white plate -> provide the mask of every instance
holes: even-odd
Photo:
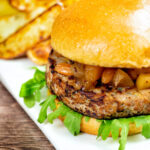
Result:
[[[31,78],[34,72],[34,70],[29,69],[30,67],[35,66],[35,65],[28,60],[26,59],[20,59],[16,60],[6,61],[0,60],[0,79],[1,81],[25,111],[41,130],[52,144],[54,145],[57,150],[118,150],[118,145],[119,147],[118,141],[114,141],[110,138],[105,141],[100,140],[96,141],[96,136],[85,134],[83,133],[77,136],[73,136],[63,125],[60,120],[56,120],[53,125],[48,123],[40,124],[37,121],[37,120],[40,109],[40,108],[37,104],[34,108],[30,109],[29,109],[24,105],[23,101],[19,96],[19,91],[22,83]],[[149,150],[150,148],[150,139],[146,139],[142,136],[140,135],[136,135],[128,138],[128,141],[126,146],[126,150],[134,150],[132,149],[141,150]]]

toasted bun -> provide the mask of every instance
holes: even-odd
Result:
[[[96,135],[98,134],[98,130],[100,126],[100,123],[98,121],[97,122],[95,118],[89,118],[91,119],[87,122],[86,122],[84,117],[82,118],[81,127],[81,131],[85,133]],[[138,129],[134,123],[133,123],[129,125],[129,131],[128,135],[132,135],[140,133],[142,131],[142,127],[138,127]],[[111,138],[111,133],[109,135]]]
[[[133,68],[150,67],[150,1],[148,0],[109,0],[80,0],[80,1],[69,7],[60,14],[57,18],[53,26],[52,33],[52,46],[56,51],[60,53],[64,56],[72,60],[82,63],[91,65],[95,65],[107,67],[116,67]]]
[[[98,134],[98,130],[100,126],[100,122],[99,122],[94,118],[90,118],[88,122],[85,121],[85,117],[83,117],[81,121],[81,128],[80,128],[82,132],[90,134],[96,135]],[[138,127],[138,129],[134,123],[133,123],[129,125],[129,131],[128,135],[133,135],[141,132],[142,131],[142,127]],[[56,103],[56,107],[57,109],[60,105],[57,103],[59,102],[57,99]],[[59,119],[63,121],[64,119],[63,117],[59,117]],[[109,135],[111,138],[111,133]]]

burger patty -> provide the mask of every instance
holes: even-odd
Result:
[[[59,57],[56,56],[52,57],[52,52],[49,58],[49,63],[47,64],[47,68],[46,75],[47,85],[55,95],[57,95],[58,99],[60,100],[69,107],[75,111],[76,111],[84,115],[92,117],[99,119],[108,119],[126,117],[134,116],[139,115],[143,115],[150,114],[150,89],[142,90],[139,91],[137,88],[127,89],[129,88],[117,88],[112,86],[106,85],[102,85],[98,87],[93,88],[86,90],[82,87],[84,83],[80,83],[79,79],[73,76],[66,76],[59,73],[55,71],[55,67],[57,60],[58,62]],[[61,57],[66,60],[66,58]]]

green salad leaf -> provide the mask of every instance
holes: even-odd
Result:
[[[129,124],[123,124],[121,127],[121,133],[120,137],[121,135],[119,142],[120,143],[119,150],[125,150],[125,146],[127,141],[127,138],[129,130]]]
[[[137,127],[143,126],[142,127],[142,135],[146,138],[150,138],[150,115],[147,115],[143,116],[139,116],[127,118],[114,119],[110,120],[102,120],[99,128],[97,138],[99,138],[101,136],[103,140],[106,140],[109,135],[110,131],[112,135],[112,137],[114,140],[118,139],[119,135],[119,130],[121,130],[119,142],[120,146],[119,145],[119,150],[125,150],[125,147],[127,140],[129,129],[129,124],[131,123],[135,123]]]
[[[60,103],[60,105],[58,109],[57,109],[53,112],[48,115],[48,120],[51,124],[52,123],[54,122],[52,121],[60,116],[62,117],[66,116],[66,115],[70,110],[71,112],[71,109],[62,103]]]
[[[55,95],[52,95],[48,96],[48,97],[43,104],[41,108],[40,113],[38,118],[38,122],[41,123],[42,123],[46,120],[47,116],[47,111],[48,107],[53,108],[55,107],[56,108],[55,102],[56,96]]]
[[[50,101],[49,106],[50,104],[50,109],[52,110],[56,109],[55,98],[56,100],[56,95],[50,95],[49,98],[50,96]]]
[[[22,85],[19,96],[22,97],[24,97],[32,95],[36,90],[40,88],[41,85],[34,80],[35,79],[31,79],[29,80],[23,84]]]
[[[35,97],[34,95],[35,101],[40,102],[41,98],[41,93],[39,89],[35,91]]]
[[[23,84],[21,88],[20,95],[20,97],[24,97],[28,96],[33,95],[35,91],[39,90],[45,86],[46,84],[46,82],[45,81],[39,82],[35,81],[34,79],[30,79],[30,80]]]
[[[43,72],[40,70],[36,68],[35,67],[36,70],[34,74],[34,77],[33,77],[36,81],[40,82],[45,81],[45,72]]]
[[[104,120],[104,127],[102,131],[101,136],[103,140],[106,140],[110,133],[111,128],[110,127],[112,120]]]
[[[38,105],[43,106],[43,104],[44,104],[46,100],[43,101]]]
[[[46,86],[45,76],[45,72],[40,71],[39,69],[34,67],[35,71],[33,78],[29,80],[22,84],[19,96],[24,98],[24,102],[27,107],[31,108],[35,105],[35,101],[40,102],[41,98],[41,94],[40,90],[45,86]]]
[[[32,108],[35,104],[34,96],[32,95],[30,96],[24,97],[24,102],[28,108]]]
[[[150,115],[146,116],[142,116],[134,117],[134,120],[137,126],[137,127],[142,126],[143,126],[142,131],[142,135],[146,138],[150,138]]]
[[[78,135],[80,132],[80,127],[82,116],[81,114],[73,111],[69,111],[66,115],[64,122],[64,124],[70,132],[74,135]]]
[[[62,103],[60,103],[60,105],[58,109],[48,115],[48,121],[51,123],[53,123],[53,120],[59,117],[59,116],[64,117],[65,115],[64,124],[69,131],[74,135],[78,135],[80,132],[80,127],[82,116],[82,115],[78,113],[73,111],[68,107]]]
[[[118,137],[119,135],[119,131],[121,128],[121,132],[120,137],[121,135],[119,142],[120,143],[119,150],[124,150],[125,148],[126,143],[129,129],[129,123],[132,123],[133,122],[133,118],[127,118],[123,119],[118,119],[106,120],[102,120],[102,121],[99,128],[97,138],[101,136],[103,140],[106,140],[111,132],[112,136],[112,137],[115,141]]]
[[[121,127],[120,121],[118,119],[114,119],[113,121],[112,119],[111,130],[113,140],[117,140],[119,136],[119,131]]]
[[[142,135],[146,138],[148,138],[146,139],[150,138],[150,121],[149,119],[147,123],[143,125]]]
[[[96,121],[100,122],[100,128],[99,126],[98,132],[97,139],[101,136],[102,132],[104,129],[105,125],[104,120],[101,121],[99,120]]]
[[[122,118],[124,119],[119,119],[121,126],[121,130],[119,144],[120,142],[119,150],[125,150],[125,147],[127,140],[129,129],[129,123],[132,123],[132,118],[126,119]]]

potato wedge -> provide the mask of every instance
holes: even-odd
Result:
[[[48,57],[51,50],[52,49],[50,39],[43,41],[39,43],[32,48],[27,51],[27,54],[28,58],[29,58],[35,63],[39,65],[43,65],[47,64],[48,60]]]
[[[55,5],[40,16],[34,20],[30,23],[25,26],[16,33],[9,37],[7,40],[0,44],[0,58],[7,59],[15,58],[21,56],[25,54],[28,49],[32,47],[37,43],[49,37],[51,33],[52,25],[55,19],[61,11],[61,6],[57,5]]]
[[[10,0],[10,4],[17,9],[21,11],[29,12],[34,10],[35,8],[40,7],[49,7],[49,4],[52,3],[53,3],[53,1],[55,2],[55,0],[31,0],[30,1],[24,0]],[[73,3],[77,1],[80,1],[78,0],[57,0],[57,2],[59,2],[63,4],[65,6],[63,7],[67,7],[69,6]]]
[[[46,7],[47,8],[51,6],[51,3],[56,2],[56,0],[28,0],[30,1],[24,0],[10,0],[10,4],[17,9],[21,11],[25,11],[28,12],[32,11],[38,7]]]
[[[143,74],[143,73],[139,75],[136,81],[136,85],[139,90],[150,88],[150,73],[148,74]]]
[[[18,14],[19,11],[14,8],[10,5],[8,0],[0,0],[0,18],[5,16]]]
[[[25,24],[26,16],[26,14],[21,12],[20,12],[14,8],[9,4],[8,0],[0,0],[0,42],[4,41],[10,34],[16,31],[16,29],[17,29],[21,26]]]
[[[18,14],[11,16],[6,16],[2,18],[0,18],[0,42],[2,42],[8,38],[9,36],[15,32],[27,22],[29,21],[25,19],[25,14],[18,13]]]
[[[10,0],[10,4],[17,9],[23,11],[30,11],[34,9],[34,0],[28,0],[30,1],[24,0]]]
[[[0,0],[0,42],[2,42],[8,38],[8,37],[14,33],[19,29],[29,22],[34,19],[39,15],[41,14],[49,8],[47,7],[38,7],[31,12],[27,13],[18,11],[9,4],[8,0]],[[49,2],[49,6],[52,6],[58,2],[55,0],[56,1]]]

